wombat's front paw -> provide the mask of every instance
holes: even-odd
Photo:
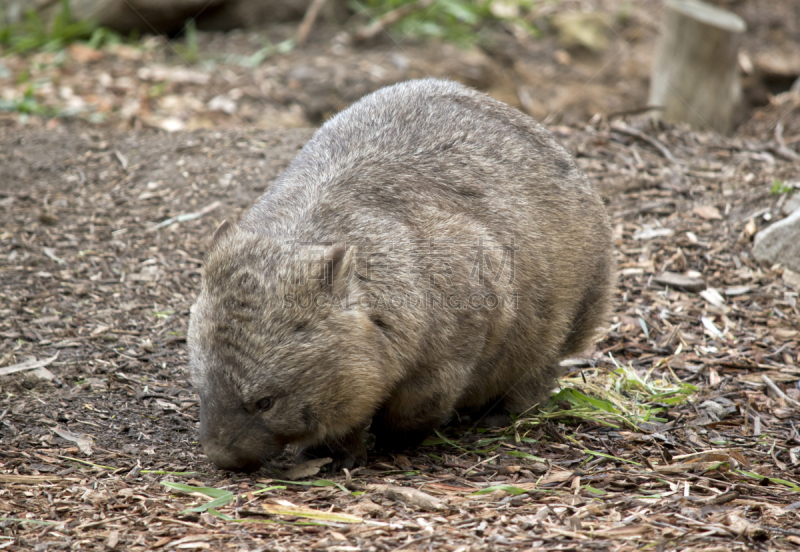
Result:
[[[454,417],[450,419],[447,425],[452,426],[467,425],[475,427],[497,428],[510,426],[513,421],[512,417],[507,411],[504,402],[492,402],[483,407],[477,408],[470,408],[460,409]]]
[[[395,420],[383,412],[379,412],[372,420],[369,430],[375,437],[374,451],[385,453],[395,453],[414,448],[421,444],[432,433],[434,429],[442,424],[444,417],[429,417],[417,420],[415,426],[409,427],[399,427]]]
[[[329,441],[316,446],[307,448],[301,451],[299,459],[301,461],[316,458],[321,458],[330,457],[334,461],[327,467],[332,471],[337,472],[343,469],[351,470],[356,467],[365,465],[367,458],[366,447],[364,443],[364,432],[358,429],[335,441]]]
[[[411,431],[396,431],[383,427],[374,427],[370,430],[375,436],[375,450],[379,452],[388,453],[394,453],[417,447],[431,434],[432,430],[428,429]]]

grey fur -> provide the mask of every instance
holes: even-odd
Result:
[[[438,80],[416,80],[388,87],[369,95],[328,121],[236,226],[225,223],[218,229],[206,259],[202,291],[192,312],[189,333],[191,376],[201,400],[201,442],[208,457],[221,468],[255,469],[289,445],[326,449],[345,467],[365,460],[363,433],[369,423],[380,447],[395,448],[413,444],[458,408],[479,408],[498,401],[507,412],[521,412],[545,399],[554,386],[558,360],[585,349],[607,318],[613,281],[612,243],[608,218],[600,198],[566,152],[545,129],[519,111],[459,84]]]

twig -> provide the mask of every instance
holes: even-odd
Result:
[[[65,264],[66,262],[65,260],[58,257],[55,253],[54,249],[52,248],[45,247],[44,250],[44,254],[49,258],[59,264]]]
[[[126,157],[118,150],[115,150],[114,153],[116,158],[120,164],[123,169],[123,170],[127,171],[128,165],[128,161]]]
[[[698,503],[708,506],[711,505],[721,505],[736,499],[741,495],[737,490],[732,490],[719,495],[713,496],[707,498],[701,499]]]
[[[670,151],[662,142],[639,131],[621,122],[615,122],[610,126],[614,131],[640,139],[653,147],[666,159],[673,163],[677,163],[677,161]]]
[[[120,515],[120,516],[109,518],[102,520],[89,522],[75,527],[75,529],[86,529],[92,527],[122,520],[130,518],[130,515]]]
[[[771,390],[788,404],[800,410],[800,402],[797,401],[786,395],[766,374],[762,374],[762,379],[770,390]]]
[[[408,546],[415,545],[422,541],[438,536],[434,534],[415,538],[416,539],[410,539],[404,543],[397,547],[392,550],[400,550]]]
[[[222,204],[218,201],[216,201],[196,212],[178,215],[165,220],[148,230],[148,231],[152,232],[171,225],[175,223],[190,221],[201,217],[214,210]]]
[[[354,33],[352,38],[354,42],[363,42],[372,39],[386,27],[391,25],[410,14],[416,11],[425,9],[433,4],[435,0],[417,0],[416,2],[406,4],[388,12]]]
[[[180,408],[178,411],[182,413],[191,408],[199,404],[199,401],[194,401]]]
[[[790,530],[772,526],[762,525],[763,528],[768,531],[775,531],[786,535],[790,535],[800,537],[800,531]]]
[[[327,0],[313,0],[313,1],[307,10],[297,32],[295,41],[297,45],[303,44],[306,40],[308,35],[310,32],[321,9]]]
[[[616,117],[631,115],[636,115],[644,113],[651,111],[664,111],[665,108],[663,106],[653,105],[646,106],[613,112],[606,115],[607,120]]]
[[[776,124],[774,132],[775,141],[777,142],[778,146],[769,148],[776,154],[790,161],[800,161],[800,154],[787,147],[783,138],[783,132],[784,126],[782,120],[779,120]]]
[[[0,368],[0,376],[8,375],[17,372],[40,368],[47,366],[57,359],[59,353],[57,352],[52,358],[36,361],[28,361],[10,366]]]
[[[497,458],[500,455],[495,455],[495,456],[483,460],[468,468],[463,470],[462,472],[462,476],[473,470],[479,466],[483,464],[493,460]]]
[[[646,456],[644,456],[641,452],[637,451],[636,450],[636,454],[638,458],[642,461],[642,463],[646,464],[651,471],[655,471],[655,468]]]

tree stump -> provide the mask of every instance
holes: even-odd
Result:
[[[670,122],[686,122],[698,130],[714,130],[723,134],[730,134],[741,105],[742,96],[738,60],[738,48],[746,26],[745,22],[736,14],[696,0],[670,0],[666,5],[661,37],[657,46],[650,87],[649,105],[664,107],[654,112],[654,117]]]

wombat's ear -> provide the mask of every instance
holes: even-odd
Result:
[[[342,270],[346,253],[346,245],[335,245],[329,252],[331,260],[331,277],[334,278],[341,277],[340,272]]]
[[[328,252],[328,256],[331,260],[330,266],[330,272],[328,276],[328,284],[333,286],[333,292],[342,295],[346,292],[347,280],[353,267],[354,247],[347,248],[345,244],[339,244],[333,246]]]
[[[227,234],[235,228],[227,219],[222,222],[214,232],[211,245],[212,247],[216,246],[218,242],[223,236]]]

